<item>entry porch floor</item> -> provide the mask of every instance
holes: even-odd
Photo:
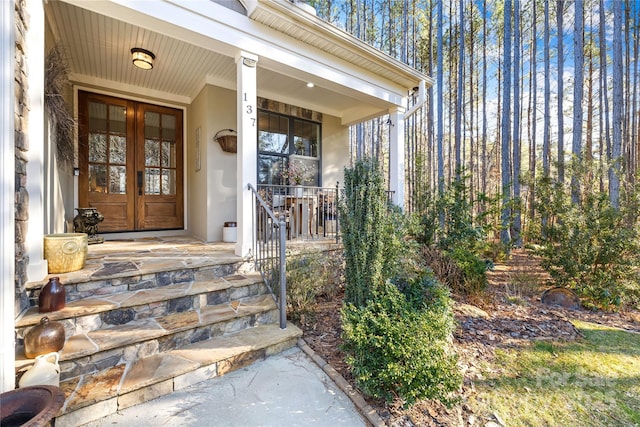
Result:
[[[170,236],[168,237],[150,237],[107,240],[103,243],[89,245],[85,265],[81,270],[65,273],[58,273],[50,274],[43,282],[31,282],[27,287],[39,287],[52,276],[58,276],[63,284],[72,284],[108,278],[126,277],[133,274],[142,275],[174,270],[243,261],[242,258],[234,254],[234,243],[226,243],[220,242],[206,243],[189,236]]]
[[[251,261],[234,254],[235,243],[217,242],[207,243],[190,236],[160,236],[158,237],[147,237],[106,240],[102,243],[89,245],[85,264],[82,269],[73,272],[50,274],[43,281],[31,282],[26,285],[28,289],[41,287],[52,276],[60,277],[60,281],[65,285],[105,279],[157,273],[159,272],[202,267],[246,261]],[[335,238],[321,238],[313,240],[287,240],[286,247],[288,254],[309,250],[325,250],[337,248],[341,245],[335,243]]]

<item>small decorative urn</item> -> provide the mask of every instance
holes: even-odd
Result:
[[[54,321],[50,321],[48,317],[42,317],[39,324],[28,330],[24,338],[24,349],[26,358],[34,358],[40,355],[59,351],[64,347],[65,339],[65,331],[62,323]]]
[[[74,230],[78,233],[87,233],[88,237],[88,244],[104,243],[104,238],[97,235],[98,231],[98,224],[104,220],[104,216],[95,208],[89,207],[91,208],[75,208],[79,212],[74,219]]]

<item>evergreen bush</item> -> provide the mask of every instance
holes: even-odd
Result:
[[[580,203],[572,203],[570,199],[570,189],[545,178],[536,184],[540,195],[537,208],[541,219],[538,253],[542,258],[542,265],[550,274],[558,286],[565,286],[575,291],[590,305],[605,309],[617,309],[623,306],[637,306],[640,299],[638,268],[640,264],[640,246],[639,242],[637,190],[623,191],[620,209],[616,209],[612,206],[606,193],[595,186],[584,186]]]
[[[342,313],[344,349],[348,355],[347,359],[359,388],[368,395],[390,401],[398,397],[408,406],[422,399],[437,399],[445,403],[453,403],[453,393],[460,388],[461,375],[456,366],[457,358],[450,345],[450,336],[454,328],[454,320],[448,291],[429,274],[424,273],[412,279],[400,279],[398,286],[388,281],[374,292],[372,297],[363,308],[350,304],[345,306]]]
[[[317,252],[309,252],[287,256],[286,262],[287,288],[287,302],[289,317],[294,320],[300,319],[301,315],[312,312],[316,305],[319,297],[331,297],[336,295],[342,284],[343,261],[338,251],[319,251]]]
[[[439,279],[457,293],[469,295],[481,293],[487,287],[486,271],[494,265],[480,257],[480,252],[485,250],[486,245],[485,232],[483,228],[473,223],[472,206],[466,187],[466,178],[462,177],[453,182],[442,195],[432,201],[422,215],[422,232],[418,235],[418,239],[430,248],[423,252],[425,262],[436,274]],[[442,218],[444,222],[440,224]]]
[[[345,256],[345,301],[358,307],[364,306],[374,290],[384,281],[383,274],[385,262],[385,239],[390,226],[387,222],[387,200],[382,172],[377,162],[372,159],[363,159],[357,161],[353,167],[345,169],[345,179],[344,196],[340,200],[339,208],[340,212],[342,238]]]

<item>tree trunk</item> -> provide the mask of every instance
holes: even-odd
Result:
[[[537,145],[537,43],[537,9],[536,0],[533,0],[532,8],[533,12],[532,20],[531,53],[531,61],[530,106],[531,124],[530,131],[529,166],[529,170],[531,181],[529,191],[529,217],[532,221],[535,217],[535,191],[536,169]]]
[[[613,20],[614,20],[612,53],[613,59],[613,83],[612,141],[612,165],[609,170],[609,195],[612,206],[617,209],[619,208],[620,187],[622,135],[623,103],[624,103],[623,92],[623,79],[622,46],[622,23],[623,17],[621,1],[613,1]]]
[[[482,114],[483,118],[482,131],[482,159],[481,182],[481,190],[483,194],[487,195],[487,165],[488,161],[487,156],[487,134],[488,130],[487,107],[487,30],[486,19],[483,19],[483,61],[482,59],[483,66],[483,84],[482,107],[483,111]],[[486,0],[483,0],[483,13],[485,17],[487,16],[487,4]],[[486,207],[482,206],[482,211],[484,211]]]
[[[583,113],[583,108],[582,104],[583,98],[583,89],[584,73],[583,69],[584,59],[584,52],[583,39],[584,35],[583,12],[583,0],[575,0],[574,39],[574,61],[575,73],[574,90],[573,113],[573,130],[572,153],[574,160],[581,161]],[[571,180],[571,192],[572,202],[575,204],[579,203],[580,195],[579,181],[580,177],[576,175],[579,172],[574,171]]]
[[[551,132],[550,93],[550,35],[549,12],[549,0],[545,0],[544,5],[544,73],[545,77],[544,96],[544,130],[543,150],[542,154],[543,158],[543,173],[545,177],[550,177],[550,142]]]
[[[586,132],[586,136],[584,157],[587,164],[591,169],[593,157],[593,110],[594,112],[593,103],[593,52],[594,48],[593,33],[591,30],[589,33],[589,40],[587,53],[588,55],[588,66],[587,89],[587,111]],[[592,25],[593,12],[589,12],[590,22],[589,28],[593,28]],[[591,170],[589,170],[589,174],[591,174]]]
[[[605,143],[606,151],[606,156],[601,155],[601,159],[606,159],[607,162],[611,162],[612,158],[612,152],[610,132],[609,107],[607,61],[607,51],[606,34],[605,30],[606,26],[605,17],[605,9],[604,0],[600,0],[599,9],[600,11],[599,16],[600,20],[599,25],[600,47],[601,86],[601,98],[604,102],[603,110],[604,114]],[[604,188],[604,182],[602,182],[600,187]],[[603,171],[604,172],[604,162],[602,162]],[[601,174],[603,177],[604,173]]]
[[[513,110],[513,167],[512,180],[514,205],[512,214],[513,222],[511,226],[511,239],[514,246],[518,248],[522,246],[521,230],[520,191],[520,169],[521,165],[520,128],[520,119],[521,115],[520,104],[520,23],[520,0],[514,0],[514,17],[513,34],[514,42],[513,51],[514,55],[513,66],[513,101],[514,105]],[[509,10],[504,11],[509,13]]]
[[[558,175],[558,180],[560,183],[564,183],[565,172],[564,151],[564,116],[563,107],[564,85],[564,52],[563,45],[564,33],[563,22],[564,0],[557,0],[557,34],[558,56],[557,60],[558,66],[558,76],[557,80],[558,92],[558,118],[558,139],[557,153]]]
[[[444,164],[443,141],[444,135],[443,122],[444,118],[443,111],[444,106],[443,93],[443,76],[444,72],[443,65],[443,0],[437,0],[437,13],[438,17],[437,32],[437,73],[436,77],[437,81],[437,94],[436,99],[437,105],[437,133],[438,183],[438,192],[440,195],[444,194]],[[445,220],[442,217],[442,222]],[[441,224],[442,228],[445,225]]]
[[[504,9],[504,38],[503,42],[504,50],[503,55],[504,59],[503,66],[503,96],[502,115],[501,158],[502,196],[501,231],[500,238],[502,244],[508,247],[511,240],[509,231],[511,214],[510,205],[511,187],[510,189],[511,174],[509,158],[510,154],[510,137],[511,77],[511,56],[512,52],[511,41],[511,0],[505,0]]]
[[[457,86],[456,108],[455,115],[455,174],[456,180],[459,180],[462,166],[461,160],[462,118],[462,111],[464,107],[463,98],[463,87],[464,81],[463,77],[464,61],[464,17],[463,0],[459,0],[459,47]]]

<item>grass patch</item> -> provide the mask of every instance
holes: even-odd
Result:
[[[565,426],[569,425],[598,426],[640,425],[640,335],[590,323],[575,321],[574,325],[584,334],[585,339],[575,342],[538,342],[524,348],[513,350],[498,350],[495,364],[485,379],[475,382],[477,393],[469,403],[477,414],[497,414],[510,426]]]

